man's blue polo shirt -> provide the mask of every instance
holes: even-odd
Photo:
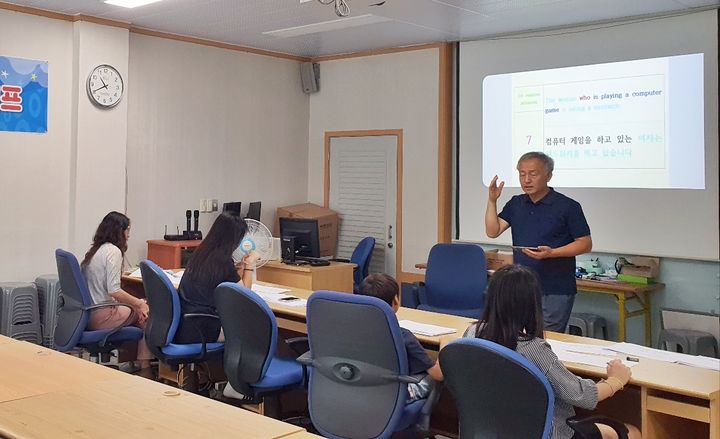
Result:
[[[556,248],[569,244],[578,238],[590,235],[590,230],[580,204],[568,197],[557,192],[550,188],[550,192],[535,204],[527,194],[518,195],[511,198],[498,216],[510,224],[514,246],[546,246]],[[518,250],[514,252],[514,262],[534,269],[539,275],[544,295],[552,294],[571,295],[577,293],[575,275],[575,257],[559,258],[550,258],[542,260],[534,260]]]

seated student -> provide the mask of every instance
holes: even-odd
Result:
[[[247,225],[242,218],[224,213],[218,216],[204,240],[196,249],[187,264],[178,289],[182,314],[199,313],[217,315],[213,293],[216,287],[223,282],[241,282],[248,288],[252,287],[254,266],[259,256],[254,252],[247,254],[241,262],[235,263],[232,256],[247,232]],[[216,319],[195,319],[188,321],[181,320],[173,342],[182,344],[223,341],[220,321]]]
[[[579,378],[565,368],[544,338],[543,330],[542,295],[538,277],[529,269],[519,265],[510,265],[502,268],[495,272],[488,284],[485,309],[479,323],[473,325],[466,331],[465,336],[487,339],[516,351],[535,364],[547,377],[555,394],[554,415],[551,434],[551,439],[571,439],[574,434],[573,430],[566,424],[566,420],[575,415],[574,406],[590,410],[594,409],[599,402],[612,396],[626,385],[631,375],[631,370],[619,360],[613,360],[608,363],[607,370],[608,378],[597,382],[587,379]],[[604,439],[617,439],[617,434],[607,425],[596,424]],[[629,439],[638,439],[642,436],[636,427],[626,424],[629,430]]]
[[[423,375],[423,380],[417,384],[408,384],[408,402],[426,398],[429,394],[432,387],[432,379],[439,381],[443,380],[439,365],[430,358],[415,336],[408,329],[400,328],[407,354],[409,375]],[[356,294],[376,297],[389,304],[396,313],[400,307],[399,288],[397,282],[390,275],[377,273],[367,276],[361,284]]]
[[[247,289],[252,287],[254,269],[259,256],[256,252],[247,253],[241,262],[234,262],[233,253],[238,247],[247,232],[247,226],[243,218],[223,213],[216,218],[204,240],[197,248],[188,262],[178,289],[182,314],[199,313],[217,315],[213,291],[222,282],[241,282]],[[193,343],[225,341],[219,319],[195,319],[184,322],[182,318],[174,339],[175,343]],[[226,397],[242,399],[243,395],[233,389],[228,382],[223,393]]]
[[[91,311],[88,326],[89,330],[109,329],[121,326],[136,326],[144,329],[148,314],[148,306],[145,300],[134,297],[121,289],[121,275],[124,258],[130,233],[130,221],[128,217],[121,213],[113,211],[107,214],[102,220],[95,233],[92,245],[86,254],[81,264],[81,269],[87,282],[93,304],[112,302],[119,302],[130,306],[130,308],[123,306],[102,308]],[[153,357],[143,338],[138,345],[137,359],[140,361],[141,375],[151,378],[150,361]]]

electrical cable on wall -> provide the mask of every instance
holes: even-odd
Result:
[[[349,6],[347,2],[349,0],[318,0],[321,4],[325,5],[334,4],[335,13],[340,17],[345,17],[349,15],[350,11]]]

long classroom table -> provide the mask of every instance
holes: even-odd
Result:
[[[93,363],[30,343],[10,340],[0,335],[0,362],[2,369],[0,376],[0,437],[18,439],[124,438],[128,439],[198,437],[247,438],[282,438],[304,432],[303,428],[259,415],[239,408]]]
[[[673,439],[682,437],[720,439],[720,372],[641,358],[640,363],[633,368],[630,385],[616,396],[600,403],[598,407],[599,411],[640,427],[644,438]],[[401,307],[397,314],[399,320],[406,319],[424,323],[456,328],[456,333],[438,337],[416,336],[432,357],[436,357],[440,346],[462,336],[465,330],[474,320],[462,317],[436,313]],[[278,326],[283,329],[307,334],[305,307],[296,307],[275,303],[268,303],[277,318]],[[580,376],[598,378],[605,377],[605,369],[574,363],[566,363],[567,368]],[[612,344],[613,342],[549,332],[547,338],[590,344]],[[452,410],[444,411],[440,406],[440,431],[451,434],[455,431],[448,429],[448,424],[456,422],[452,416],[456,415]],[[295,296],[307,299],[313,291],[259,282],[263,284],[286,288]],[[136,287],[139,280],[130,280]],[[432,422],[436,424],[436,415]],[[453,419],[441,419],[446,416]]]
[[[616,396],[600,403],[599,410],[627,422],[631,422],[641,428],[644,438],[672,439],[683,438],[720,438],[720,372],[641,358],[639,364],[633,367],[630,385]],[[440,346],[462,336],[465,330],[474,320],[462,317],[405,308],[400,308],[397,314],[399,320],[407,319],[423,323],[455,328],[456,333],[438,337],[416,336],[426,349],[436,356]],[[305,317],[305,308],[269,303],[270,307],[276,315],[279,327],[306,334]],[[576,363],[565,363],[567,368],[580,376],[598,378],[606,377],[605,369]],[[570,342],[592,344],[613,344],[613,342],[549,332],[547,338]],[[307,299],[312,291],[289,288],[290,294]]]

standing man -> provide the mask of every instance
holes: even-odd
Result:
[[[495,238],[511,227],[513,246],[533,247],[514,251],[514,262],[534,269],[539,276],[543,293],[543,309],[545,329],[564,333],[570,316],[577,291],[575,276],[575,256],[592,251],[592,241],[589,227],[579,203],[548,186],[554,167],[553,159],[542,152],[528,152],[520,157],[517,166],[521,186],[524,194],[512,197],[506,204],[501,212],[497,214],[497,202],[505,183],[497,184],[497,175],[490,182],[485,221],[486,233],[489,238]]]

